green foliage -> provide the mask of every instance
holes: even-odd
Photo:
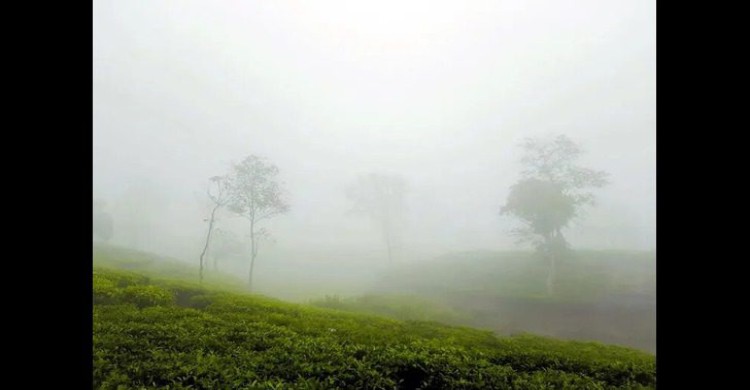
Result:
[[[264,297],[239,294],[203,287],[188,282],[144,277],[99,267],[94,274],[94,387],[100,389],[216,389],[220,388],[245,389],[451,389],[636,388],[655,388],[655,361],[653,356],[630,349],[593,343],[568,342],[527,335],[500,338],[489,332],[420,321],[402,321],[369,315],[286,303]]]
[[[103,267],[131,271],[130,273],[124,272],[117,278],[121,279],[133,278],[140,279],[152,277],[186,280],[198,280],[198,265],[185,263],[174,259],[160,257],[149,253],[103,244],[93,244],[93,260],[95,270]],[[216,273],[208,273],[204,279],[203,286],[230,289],[237,291],[245,291],[246,285],[240,280],[224,274]],[[124,280],[118,283],[133,283]]]
[[[170,305],[174,303],[174,296],[172,292],[156,286],[128,286],[122,290],[122,301],[131,303],[140,308],[159,305],[164,306]]]
[[[173,291],[153,285],[149,285],[149,278],[143,277],[125,272],[109,272],[98,269],[93,276],[93,300],[95,304],[132,304],[138,307],[158,306],[156,305],[166,306],[174,304],[175,297]]]
[[[103,277],[102,275],[95,272],[93,276],[93,290],[94,304],[107,304],[116,302],[119,291],[116,284],[109,278]]]
[[[607,184],[607,173],[575,165],[582,152],[581,148],[565,135],[560,135],[551,139],[527,139],[522,145],[524,154],[521,160],[524,166],[520,180],[512,186],[505,205],[501,208],[501,214],[507,214],[518,218],[525,224],[525,228],[516,230],[522,241],[529,241],[536,245],[538,249],[551,252],[557,252],[565,248],[566,244],[561,232],[578,213],[582,206],[593,204],[594,196],[586,189],[602,187]]]
[[[506,203],[501,212],[513,215],[527,222],[531,231],[544,237],[551,235],[555,230],[566,226],[575,215],[575,202],[570,195],[566,194],[560,184],[531,178],[522,180],[512,186]]]

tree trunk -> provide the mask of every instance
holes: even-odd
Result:
[[[555,294],[556,272],[556,262],[566,247],[566,243],[564,237],[561,232],[559,227],[555,229],[554,233],[545,237],[549,259],[549,263],[550,261],[547,282],[547,292],[550,296]]]
[[[555,274],[556,270],[555,266],[556,256],[556,251],[553,233],[549,233],[544,235],[544,251],[549,263],[548,268],[548,273],[546,283],[547,295],[550,296],[554,295],[555,291]]]
[[[256,260],[257,251],[255,235],[254,226],[254,222],[255,221],[251,220],[251,261],[249,273],[248,286],[249,291],[252,292],[252,282],[254,266],[255,258]]]
[[[204,258],[208,249],[213,228],[215,217],[215,213],[219,207],[219,204],[212,209],[208,230],[204,247],[200,257],[199,278],[199,282],[202,283],[203,279],[204,262]]]
[[[252,284],[253,276],[254,264],[256,256],[254,255],[252,255],[251,259],[251,263],[249,273],[249,281],[248,288],[251,293],[252,291]]]
[[[548,252],[549,262],[549,266],[547,280],[547,294],[550,296],[554,295],[555,291],[555,279],[556,267],[555,260],[556,254],[552,251]]]

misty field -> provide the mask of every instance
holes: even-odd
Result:
[[[637,348],[656,353],[656,265],[655,252],[635,251],[602,251],[580,250],[566,254],[559,264],[556,295],[550,296],[545,293],[544,278],[546,274],[546,263],[532,252],[469,252],[448,254],[429,263],[404,266],[386,274],[372,293],[406,295],[439,302],[442,311],[453,310],[454,323],[490,329],[502,333],[531,332],[557,337],[582,340],[594,340]]]
[[[96,389],[631,389],[656,387],[656,13],[652,1],[456,1],[170,2],[101,0],[93,3],[92,98],[93,384]]]
[[[444,325],[433,321],[405,321],[373,315],[288,303],[270,298],[243,293],[241,284],[231,285],[229,277],[207,279],[202,286],[195,283],[191,268],[168,263],[155,261],[142,253],[100,248],[96,251],[94,266],[94,387],[102,389],[156,388],[182,389],[191,388],[323,389],[338,388],[407,389],[416,388],[433,389],[450,388],[473,389],[500,388],[655,388],[655,356],[632,349],[589,342],[564,341],[530,335],[499,337],[488,331]]]

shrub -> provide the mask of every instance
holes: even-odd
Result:
[[[160,287],[149,285],[134,285],[126,287],[122,290],[121,299],[124,302],[131,303],[140,308],[152,306],[166,306],[174,303],[174,296],[172,292]]]

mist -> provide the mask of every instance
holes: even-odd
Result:
[[[113,220],[112,244],[174,258],[196,266],[206,235],[211,204],[206,194],[210,177],[221,175],[249,155],[260,155],[277,166],[290,211],[263,222],[274,239],[260,247],[255,274],[259,292],[298,301],[336,294],[347,296],[385,290],[394,270],[437,264],[449,253],[532,252],[509,233],[519,222],[499,213],[521,171],[521,143],[528,138],[565,134],[583,148],[580,164],[609,173],[609,185],[595,191],[596,201],[564,231],[570,246],[577,250],[655,251],[656,243],[655,5],[652,1],[532,0],[453,2],[444,1],[374,2],[330,1],[100,1],[93,3],[93,198],[103,200]],[[370,218],[352,215],[347,190],[362,174],[398,175],[406,182],[403,216],[394,258],[389,261],[380,231]],[[247,221],[223,209],[216,224],[245,241],[250,229]],[[243,278],[249,267],[248,259],[240,257],[219,264],[220,271]]]

